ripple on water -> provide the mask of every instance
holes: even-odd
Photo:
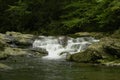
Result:
[[[99,66],[101,65],[96,66],[89,64],[80,64],[72,62],[67,62],[63,60],[44,60],[40,58],[28,58],[22,57],[20,58],[15,59],[16,60],[14,63],[14,59],[6,61],[1,62],[5,64],[6,64],[13,68],[13,69],[10,70],[0,71],[0,80],[119,80],[120,76],[120,67],[111,67]]]

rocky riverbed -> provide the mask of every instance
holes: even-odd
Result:
[[[81,33],[77,33],[73,36],[77,35],[75,36],[92,36],[98,38],[100,41],[98,43],[94,43],[88,47],[88,49],[82,52],[70,55],[67,56],[67,60],[78,62],[85,63],[97,63],[109,66],[120,66],[120,30],[117,31],[112,34],[100,33],[87,33],[89,32]]]
[[[120,29],[112,34],[105,33],[87,32],[80,32],[73,35],[71,36],[74,37],[84,37],[88,36],[95,37],[95,38],[100,40],[100,41],[91,45],[84,51],[77,53],[70,55],[72,54],[67,54],[66,59],[66,60],[71,61],[82,63],[94,63],[101,64],[109,66],[120,66]],[[47,55],[48,53],[47,51],[39,49],[40,48],[32,48],[32,46],[33,42],[36,38],[37,37],[31,34],[24,34],[17,32],[8,32],[4,33],[0,33],[0,60],[5,60],[11,56],[21,56],[38,57],[38,56],[41,57]],[[0,68],[6,67],[8,65],[0,64]]]
[[[41,50],[37,49],[33,49],[32,46],[32,44],[35,38],[35,36],[30,34],[24,34],[17,32],[7,32],[4,34],[0,33],[0,60],[5,60],[11,56],[26,56],[35,57],[40,56],[47,55],[47,52],[41,52]],[[0,64],[0,67],[3,68],[4,66],[4,64]]]

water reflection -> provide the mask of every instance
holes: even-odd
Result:
[[[0,71],[0,80],[119,80],[120,76],[120,67],[112,67],[98,66],[88,65],[75,63],[71,62],[61,61],[47,60],[43,60],[39,58],[25,58],[23,61],[23,58],[18,58],[20,59],[15,61],[17,62],[14,62],[14,60],[3,61],[2,63],[4,63],[12,67],[13,68],[12,70],[8,70]]]

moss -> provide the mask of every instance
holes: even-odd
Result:
[[[5,46],[5,45],[0,42],[0,51],[3,51]]]
[[[97,60],[102,58],[102,56],[95,51],[91,50],[86,50],[86,51],[75,54],[72,55],[72,59],[73,61],[82,62],[88,62],[86,63],[90,62],[94,62],[92,63],[97,62]]]
[[[3,48],[7,45],[5,41],[5,35],[0,33],[0,51],[5,49]]]
[[[33,37],[35,37],[33,35],[29,34],[24,34],[17,32],[6,32],[6,36],[7,35],[13,38],[12,42],[16,45],[21,48],[24,48],[32,46]]]
[[[68,35],[74,38],[79,37],[91,37],[98,38],[99,39],[110,35],[110,33],[98,32],[78,32],[74,34],[72,34]]]
[[[4,64],[0,63],[0,69],[10,69],[12,68]]]
[[[9,56],[9,55],[3,52],[0,52],[0,60],[4,60],[8,58]]]
[[[120,59],[112,60],[110,61],[106,59],[107,60],[103,59],[105,60],[102,59],[98,61],[103,65],[110,66],[120,66]]]
[[[72,57],[72,61],[81,62],[85,62],[89,63],[93,62],[97,63],[96,62],[100,63],[109,62],[116,60],[120,58],[120,40],[115,38],[107,37],[103,37],[105,38],[101,38],[100,41],[101,42],[95,43],[93,44],[88,47],[88,49],[82,52],[71,55]]]
[[[115,38],[120,39],[120,29],[116,30],[111,36],[113,38]]]

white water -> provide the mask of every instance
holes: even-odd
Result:
[[[68,37],[64,36],[57,37],[49,36],[48,37],[44,36],[39,36],[39,39],[36,39],[33,44],[33,48],[37,48],[46,49],[44,50],[48,51],[48,55],[42,58],[45,59],[56,59],[65,58],[65,57],[67,53],[72,54],[85,50],[88,46],[94,42],[98,42],[100,40],[95,40],[94,38],[90,37],[73,38]]]

